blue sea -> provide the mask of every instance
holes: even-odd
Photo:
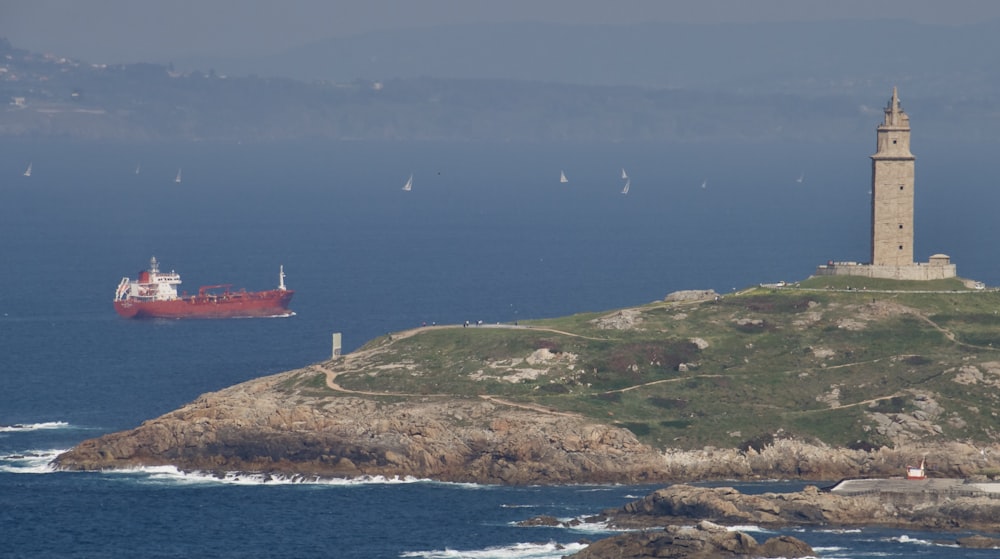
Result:
[[[142,557],[547,558],[564,556],[611,532],[597,523],[572,529],[516,527],[517,522],[543,513],[569,520],[621,505],[653,490],[647,486],[494,487],[403,479],[279,480],[240,476],[218,479],[163,468],[115,473],[57,473],[46,466],[51,457],[85,439],[129,428],[194,400],[199,394],[326,359],[332,332],[342,332],[346,352],[379,335],[425,323],[506,322],[641,305],[682,289],[729,291],[762,282],[803,279],[826,260],[867,260],[872,135],[844,145],[813,144],[545,145],[465,143],[138,144],[7,141],[0,150],[0,557]],[[998,145],[917,144],[917,258],[940,252],[951,255],[960,275],[1000,286],[1000,263],[994,256],[1000,198],[991,164]],[[290,318],[211,321],[127,321],[114,314],[111,301],[119,280],[145,268],[151,256],[181,274],[186,290],[223,282],[253,290],[276,287],[281,264],[295,293]],[[996,555],[941,545],[956,535],[882,529],[794,531],[824,557],[984,557]],[[799,489],[802,483],[738,484],[745,491]],[[622,195],[621,168],[632,178],[630,192]],[[757,527],[743,527],[762,540],[769,535]],[[412,172],[413,191],[401,190]]]

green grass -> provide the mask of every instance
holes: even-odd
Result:
[[[952,278],[939,280],[921,281],[912,281],[862,277],[856,276],[814,276],[800,282],[796,285],[801,288],[816,289],[850,289],[855,291],[874,290],[899,291],[965,291],[969,290],[959,278]]]
[[[948,414],[937,421],[948,436],[978,441],[992,439],[997,419],[989,412],[1000,407],[996,390],[953,382],[957,368],[1000,359],[1000,324],[1000,294],[995,292],[921,293],[917,291],[964,290],[960,281],[915,282],[822,276],[799,284],[821,290],[756,288],[700,303],[652,303],[631,309],[639,316],[633,329],[600,329],[596,320],[615,311],[520,322],[525,328],[436,328],[406,338],[382,336],[358,350],[372,355],[354,368],[339,369],[337,382],[348,389],[426,397],[433,395],[475,396],[488,395],[580,413],[592,419],[629,428],[641,439],[655,445],[697,448],[707,445],[734,446],[781,431],[838,445],[881,445],[887,442],[873,434],[871,413],[910,413],[917,393],[931,393]],[[303,374],[283,389],[309,395],[334,395],[319,376]],[[543,348],[555,357],[533,365],[528,358]],[[830,408],[833,395],[841,407]],[[877,290],[893,290],[899,293],[871,293]]]

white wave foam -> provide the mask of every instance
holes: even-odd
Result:
[[[67,450],[31,450],[22,452],[9,454],[0,456],[0,472],[34,474],[51,473],[55,471],[51,464],[52,460],[57,456]]]
[[[430,480],[412,477],[400,477],[366,476],[348,479],[336,478],[324,478],[316,476],[269,474],[238,472],[228,472],[222,475],[200,471],[184,471],[172,466],[147,466],[124,469],[108,470],[104,473],[118,473],[126,475],[146,475],[149,481],[182,484],[268,485],[318,485],[341,486],[379,485],[422,483],[437,483]]]
[[[545,544],[533,543],[518,543],[508,546],[489,547],[481,550],[474,550],[462,551],[450,549],[440,550],[404,552],[400,557],[431,559],[555,559],[578,552],[587,546],[579,543],[559,544],[553,541]]]
[[[755,525],[735,525],[733,526],[726,526],[727,530],[732,531],[747,532],[770,533],[775,532]]]
[[[47,422],[28,424],[22,424],[4,425],[0,426],[0,432],[21,432],[42,430],[63,429],[71,428],[70,424],[60,421],[54,421],[52,422]]]
[[[591,533],[595,533],[621,532],[630,531],[623,529],[610,527],[606,521],[586,521],[584,517],[578,517],[570,521],[572,523],[567,526],[572,531]]]
[[[888,539],[891,541],[895,541],[900,543],[904,543],[922,545],[935,545],[934,542],[929,541],[916,538],[912,538],[904,534],[897,537],[892,537]]]
[[[605,521],[587,521],[588,516],[579,516],[571,518],[558,518],[556,519],[560,524],[556,526],[540,525],[536,527],[545,528],[562,528],[571,531],[583,532],[593,534],[620,533],[624,532],[637,531],[642,529],[632,529],[612,527]],[[521,521],[512,521],[507,524],[516,527],[524,527]]]

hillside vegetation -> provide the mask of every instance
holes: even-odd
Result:
[[[664,301],[627,309],[505,325],[427,327],[377,338],[353,354],[298,371],[283,382],[281,389],[305,402],[363,394],[369,399],[430,401],[472,395],[534,409],[573,413],[629,429],[644,442],[659,448],[699,449],[705,446],[761,448],[778,438],[789,437],[858,449],[938,440],[996,442],[1000,368],[1000,292],[968,289],[960,281],[908,282],[854,278],[813,278],[797,284],[778,288],[757,287],[719,297],[709,293],[695,300]]]

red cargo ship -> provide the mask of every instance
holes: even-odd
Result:
[[[177,285],[181,284],[180,276],[175,272],[163,273],[159,271],[158,263],[153,256],[148,270],[140,272],[138,279],[134,281],[125,276],[117,288],[114,301],[115,310],[124,318],[234,318],[291,316],[295,313],[287,309],[294,292],[285,288],[283,266],[279,272],[279,285],[277,289],[257,292],[230,291],[231,284],[202,286],[197,295],[177,294]]]

